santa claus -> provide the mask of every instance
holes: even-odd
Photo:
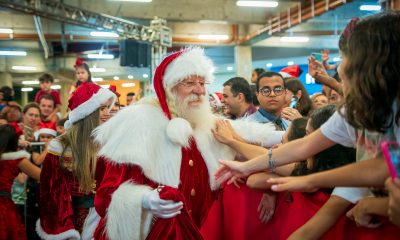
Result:
[[[234,159],[236,153],[227,146],[218,142],[211,132],[218,118],[212,114],[208,100],[206,86],[212,82],[214,69],[212,61],[205,56],[203,49],[197,48],[189,48],[166,57],[157,68],[154,77],[154,87],[158,97],[145,99],[122,110],[107,122],[94,131],[95,139],[102,146],[99,154],[108,158],[108,165],[102,182],[95,195],[95,208],[102,218],[95,234],[95,239],[202,239],[199,229],[205,219],[213,201],[216,197],[219,186],[214,177],[214,172],[219,168],[218,159]],[[266,145],[271,145],[281,141],[282,132],[274,132],[274,126],[241,121],[232,123],[234,128],[246,141]]]

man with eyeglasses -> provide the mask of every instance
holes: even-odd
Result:
[[[256,84],[257,96],[260,106],[257,112],[251,115],[247,119],[250,121],[254,121],[262,123],[274,123],[277,130],[281,130],[285,131],[291,123],[281,117],[281,112],[284,107],[286,103],[285,99],[286,91],[285,82],[283,78],[279,73],[273,72],[265,72],[258,77]]]

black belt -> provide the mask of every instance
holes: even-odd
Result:
[[[7,197],[11,198],[11,193],[10,192],[0,191],[0,197]]]
[[[76,207],[87,208],[95,207],[94,206],[94,195],[91,195],[87,196],[73,196],[71,197],[72,201],[72,205]]]

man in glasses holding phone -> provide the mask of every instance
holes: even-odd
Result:
[[[260,104],[259,110],[247,118],[248,120],[263,123],[274,123],[277,130],[286,130],[290,123],[290,122],[286,120],[281,118],[281,111],[284,107],[286,103],[285,97],[286,93],[286,88],[285,83],[283,77],[279,73],[273,72],[265,72],[258,77],[256,84],[256,93],[258,100]]]

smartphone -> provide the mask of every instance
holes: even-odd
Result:
[[[289,107],[292,108],[296,108],[298,100],[298,98],[297,97],[293,95],[291,99],[291,101]]]
[[[392,178],[400,177],[400,146],[398,142],[394,142],[386,141],[381,144],[382,151],[384,155],[387,165],[389,169],[389,172]]]
[[[322,63],[322,54],[320,53],[311,53],[311,56],[313,56],[315,60],[316,60],[321,63]]]

